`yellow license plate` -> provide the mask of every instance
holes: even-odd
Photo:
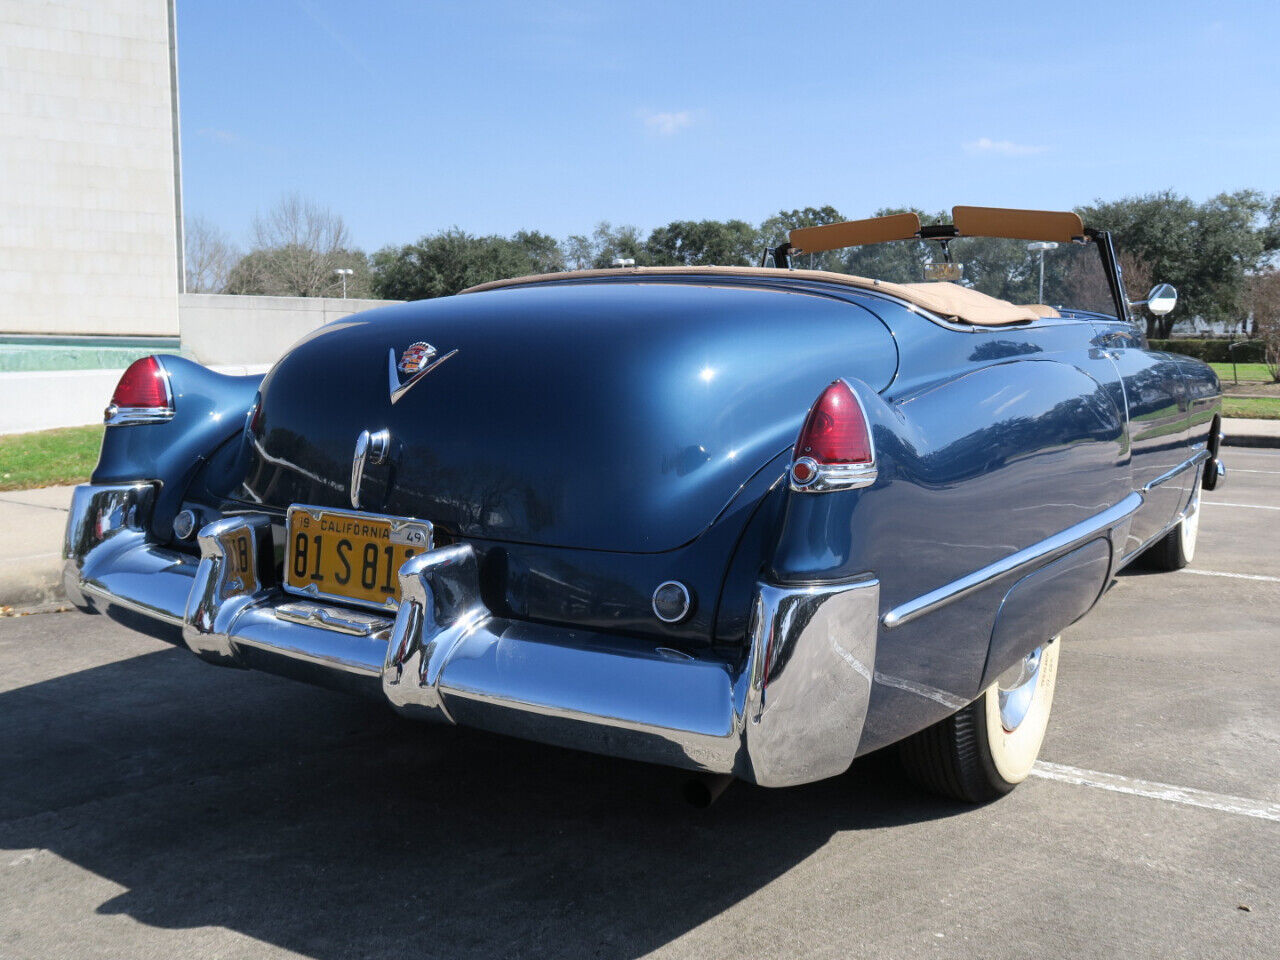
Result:
[[[407,559],[431,549],[433,544],[432,526],[429,522],[354,511],[333,510],[295,504],[289,508],[286,519],[285,586],[288,591],[306,596],[352,602],[384,609],[395,609],[400,599],[398,570]]]

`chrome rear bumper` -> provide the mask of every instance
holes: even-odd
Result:
[[[313,682],[379,690],[396,710],[410,716],[480,728],[554,744],[714,773],[728,773],[767,786],[792,785],[834,776],[848,768],[857,751],[869,701],[876,647],[879,583],[871,576],[844,583],[797,587],[758,583],[747,650],[739,663],[671,651],[649,641],[494,617],[480,599],[477,559],[469,544],[449,545],[410,559],[400,570],[402,601],[394,620],[289,596],[275,584],[271,523],[265,515],[232,516],[210,523],[199,532],[200,560],[148,542],[147,530],[153,486],[146,484],[77,487],[66,532],[64,583],[70,601],[89,610],[116,606],[180,627],[185,644],[201,658],[217,664],[260,669]]]

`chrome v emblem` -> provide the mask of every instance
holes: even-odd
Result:
[[[458,352],[457,348],[453,350],[414,372],[403,382],[401,383],[395,349],[389,349],[388,369],[390,401],[393,405],[407,393],[420,380]]]

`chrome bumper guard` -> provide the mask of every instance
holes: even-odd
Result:
[[[739,777],[766,786],[794,785],[837,775],[849,767],[856,753],[869,702],[877,633],[879,582],[870,576],[845,583],[804,586],[757,585],[747,649],[740,663],[682,653],[647,641],[494,617],[480,599],[476,555],[467,543],[442,547],[408,560],[399,571],[402,601],[394,619],[289,597],[275,584],[271,520],[250,513],[214,521],[199,531],[200,560],[148,542],[146,530],[154,488],[151,484],[77,487],[67,529],[64,578],[68,599],[86,609],[124,608],[182,628],[183,641],[199,657],[216,664],[254,668],[324,684],[379,689],[394,708],[408,716],[469,726],[579,749]]]

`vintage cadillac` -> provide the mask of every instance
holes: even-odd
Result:
[[[1200,490],[1220,483],[1220,384],[1204,363],[1150,350],[1132,316],[1111,237],[1067,213],[955,207],[951,224],[927,225],[907,214],[795,230],[760,266],[589,270],[492,282],[448,298],[386,307],[324,325],[298,343],[263,377],[224,376],[177,356],[147,357],[126,370],[111,402],[100,460],[90,483],[77,488],[65,539],[65,590],[74,604],[165,635],[212,664],[254,669],[382,696],[404,715],[690,769],[714,786],[735,777],[768,787],[800,784],[844,773],[856,757],[896,744],[909,773],[924,786],[970,802],[995,798],[1028,776],[1047,727],[1063,630],[1088,612],[1129,562],[1179,569],[1195,550]],[[1161,284],[1144,303],[1156,314],[1172,309],[1177,293]],[[851,272],[795,268],[816,255]]]

